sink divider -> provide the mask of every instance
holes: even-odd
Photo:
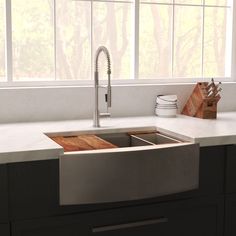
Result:
[[[144,143],[146,143],[146,145],[157,145],[154,143],[149,141],[135,135],[130,135],[132,141],[132,139],[134,139],[138,140]]]

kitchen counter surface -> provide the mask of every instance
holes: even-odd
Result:
[[[2,124],[0,126],[0,130],[1,134],[0,139],[0,163],[6,163],[28,161],[52,159],[57,159],[62,152],[63,154],[63,149],[49,138],[46,134],[50,134],[61,133],[70,134],[70,132],[101,131],[112,129],[115,133],[116,130],[121,128],[125,130],[140,128],[144,129],[152,127],[164,133],[180,139],[197,143],[201,146],[212,146],[219,145],[236,144],[236,112],[228,112],[226,113],[219,113],[217,120],[206,120],[179,115],[175,118],[162,118],[155,116],[136,117],[116,118],[111,118],[101,119],[101,128],[94,128],[92,125],[92,120],[57,121],[45,122],[24,123]]]

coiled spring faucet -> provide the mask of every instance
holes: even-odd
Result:
[[[95,99],[94,112],[94,116],[93,123],[94,127],[100,127],[100,117],[109,117],[110,115],[110,113],[100,113],[99,110],[99,98],[98,94],[99,88],[103,86],[99,86],[99,81],[98,64],[99,56],[101,53],[102,51],[105,55],[107,60],[107,72],[108,78],[107,93],[106,95],[107,109],[111,107],[111,64],[110,56],[109,52],[107,48],[103,46],[101,46],[97,49],[95,57],[95,66],[94,81]]]

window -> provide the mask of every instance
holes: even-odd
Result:
[[[231,49],[232,27],[232,1],[222,0],[177,0],[173,1],[169,0],[164,1],[150,0],[141,0],[140,9],[140,13],[139,60],[139,77],[144,79],[147,78],[176,78],[221,77],[231,77]]]
[[[54,77],[54,47],[53,24],[53,0],[11,0],[12,10],[12,52],[13,74],[13,81],[42,80],[52,80]]]
[[[91,77],[91,1],[79,1],[57,0],[55,8],[56,16],[55,22],[56,24],[56,76],[57,80],[72,80],[81,79],[85,80]]]
[[[16,82],[29,81],[66,81],[87,80],[92,78],[94,55],[99,45],[104,45],[109,49],[112,59],[112,79],[168,79],[185,78],[191,81],[191,78],[214,77],[231,77],[233,0],[88,0],[0,0],[0,81]],[[100,62],[100,67],[105,67],[105,59]],[[102,79],[106,74],[101,74]]]

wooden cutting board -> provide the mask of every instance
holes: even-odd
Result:
[[[53,140],[61,146],[63,147],[65,152],[75,151],[94,150],[101,149],[116,148],[118,147],[102,139],[95,135],[80,135],[78,136],[59,136],[51,137],[52,141]]]

